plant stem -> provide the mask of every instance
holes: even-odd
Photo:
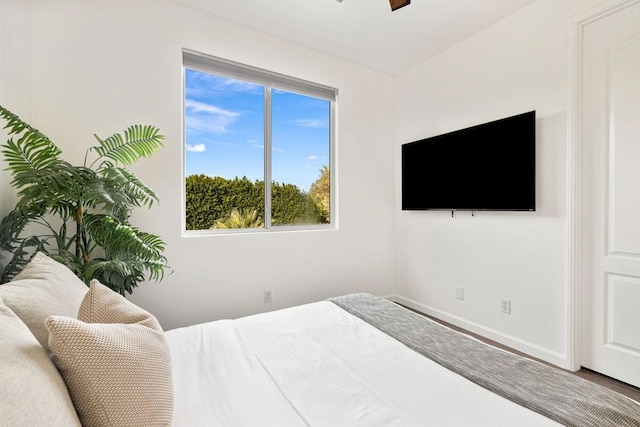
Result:
[[[82,206],[80,202],[78,202],[78,206],[76,212],[76,235],[75,254],[76,258],[80,259],[81,233],[81,228],[83,219],[83,215]]]

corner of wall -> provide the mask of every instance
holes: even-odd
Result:
[[[443,321],[502,344],[513,349],[523,352],[531,356],[555,365],[562,368],[567,368],[568,364],[567,356],[535,344],[501,332],[451,314],[447,313],[411,299],[396,295],[388,295],[387,299]]]

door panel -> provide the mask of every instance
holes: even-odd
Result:
[[[609,254],[622,254],[640,257],[640,199],[638,195],[638,185],[630,185],[638,180],[638,168],[640,164],[640,121],[638,115],[638,105],[640,105],[640,83],[638,78],[640,70],[640,37],[635,37],[617,49],[611,50],[608,60],[609,108],[610,179],[609,224]]]
[[[607,311],[605,345],[623,351],[630,352],[632,356],[636,357],[640,356],[640,334],[637,333],[637,325],[640,324],[640,311],[636,303],[640,300],[640,278],[611,274],[607,274]]]
[[[583,36],[582,133],[583,137],[582,222],[582,365],[640,387],[640,1],[635,1],[609,14],[604,15],[585,26]]]

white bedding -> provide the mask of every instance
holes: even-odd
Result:
[[[175,391],[175,407],[174,424],[178,426],[272,426],[276,427],[297,426],[488,426],[559,426],[556,422],[488,391],[431,361],[330,302],[320,302],[234,320],[225,320],[173,330],[166,333],[172,357]]]

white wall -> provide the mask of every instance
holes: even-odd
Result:
[[[26,0],[0,0],[0,104],[27,120],[30,118],[31,94],[31,74],[31,2]],[[10,188],[9,183],[11,179],[10,174],[4,170],[6,166],[3,157],[0,155],[0,218],[4,217],[13,207],[16,201],[15,192]],[[8,137],[3,129],[5,123],[0,123],[0,142],[4,143]],[[0,269],[8,260],[8,253],[0,253]]]
[[[167,244],[166,254],[175,272],[159,284],[146,284],[138,288],[131,299],[156,314],[166,329],[208,320],[238,316],[313,301],[348,292],[365,291],[381,295],[393,293],[393,89],[393,78],[377,73],[185,7],[167,0],[99,0],[35,0],[33,7],[33,122],[62,148],[68,161],[80,163],[87,147],[93,144],[93,133],[106,136],[136,122],[158,125],[167,136],[165,148],[151,159],[139,163],[132,169],[159,193],[163,205],[135,213],[134,222],[146,230],[160,234]],[[182,145],[181,134],[181,51],[183,47],[339,88],[340,92],[338,137],[340,230],[332,231],[274,233],[181,238]],[[263,289],[273,289],[273,304],[263,305]]]
[[[398,77],[396,172],[397,293],[405,303],[560,365],[566,364],[567,254],[567,123],[568,29],[571,16],[598,2],[593,0],[539,0],[529,6]],[[458,212],[454,220],[450,212],[402,212],[400,196],[400,144],[523,112],[537,110],[537,212],[477,212],[475,218],[468,212]],[[500,298],[512,299],[512,315],[505,315],[500,312]],[[465,299],[461,301],[455,298],[455,287],[464,287]]]
[[[27,120],[30,116],[31,94],[30,68],[31,62],[31,2],[24,0],[0,0],[0,104]],[[15,194],[9,187],[10,175],[4,170],[6,166],[2,156],[0,156],[0,217],[9,212],[15,203]],[[4,143],[7,137],[6,132],[2,129],[5,123],[1,123],[0,130],[0,141]]]

